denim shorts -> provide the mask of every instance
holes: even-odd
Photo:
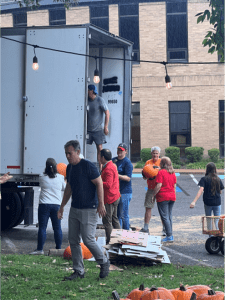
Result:
[[[103,130],[99,130],[101,131],[91,132],[87,132],[89,136],[87,140],[87,144],[93,145],[92,144],[94,141],[96,145],[101,145],[107,142],[106,141],[106,140]]]

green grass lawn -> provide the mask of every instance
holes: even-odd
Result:
[[[188,266],[159,264],[154,266],[132,265],[118,265],[124,271],[111,271],[108,277],[104,279],[99,279],[99,273],[100,269],[96,267],[96,262],[84,261],[86,274],[84,279],[80,279],[73,281],[63,281],[64,276],[68,276],[73,272],[71,262],[59,257],[20,255],[2,255],[1,258],[1,281],[1,300],[40,300],[55,299],[53,300],[68,299],[102,300],[113,299],[112,291],[116,289],[122,299],[133,289],[139,287],[142,282],[147,287],[155,286],[170,289],[179,287],[180,283],[187,285],[201,284],[208,285],[216,291],[224,291],[224,272],[223,268],[215,268],[199,266]]]

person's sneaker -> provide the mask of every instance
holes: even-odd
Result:
[[[149,229],[147,229],[147,230],[143,228],[139,231],[142,232],[150,234],[149,233]]]
[[[104,278],[108,276],[109,272],[110,262],[108,259],[107,262],[102,264],[100,264],[100,269],[101,267],[100,272],[99,278],[100,276],[100,278]]]
[[[30,253],[32,255],[44,255],[44,251],[42,250],[36,250]]]
[[[174,241],[173,236],[168,236],[170,237],[166,237],[162,239],[162,242],[173,242]]]
[[[73,280],[79,278],[84,278],[84,274],[80,274],[79,272],[75,270],[74,273],[73,273],[69,276],[64,278],[64,280]]]

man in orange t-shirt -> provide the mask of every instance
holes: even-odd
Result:
[[[144,204],[145,208],[144,227],[139,231],[149,233],[149,228],[148,228],[151,217],[151,211],[154,206],[154,205],[156,198],[152,196],[153,190],[154,189],[156,185],[156,181],[155,177],[153,178],[147,178],[142,174],[143,175],[143,179],[147,179],[148,189],[145,196],[145,202]],[[157,146],[155,146],[151,148],[152,159],[146,161],[145,166],[150,164],[156,167],[157,168],[159,168],[161,159],[159,157],[161,149]]]

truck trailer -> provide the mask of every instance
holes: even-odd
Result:
[[[33,224],[34,186],[39,186],[39,175],[44,171],[46,159],[52,157],[59,163],[67,163],[64,151],[64,146],[67,141],[74,139],[79,140],[81,147],[81,152],[85,158],[97,164],[97,153],[95,145],[86,145],[87,137],[88,85],[93,84],[94,70],[98,68],[100,76],[100,81],[97,85],[99,95],[103,97],[107,104],[110,112],[109,133],[107,137],[107,143],[102,146],[111,150],[114,157],[119,143],[123,142],[128,145],[128,154],[130,147],[130,134],[132,83],[132,43],[90,24],[83,25],[13,28],[1,28],[1,174],[8,172],[14,177],[6,183],[1,185],[1,230],[7,230],[20,224],[29,225]],[[38,61],[39,67],[36,71],[31,68],[35,55]]]

